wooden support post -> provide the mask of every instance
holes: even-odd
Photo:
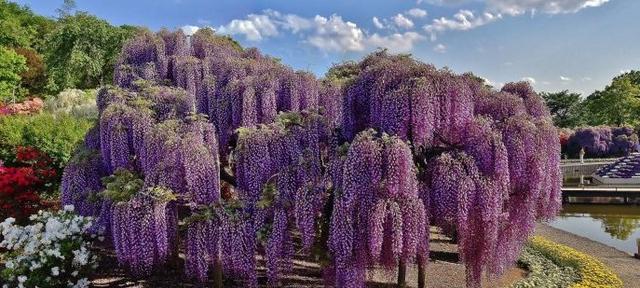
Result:
[[[418,288],[423,288],[427,287],[425,285],[426,259],[420,259],[423,257],[418,257]]]
[[[402,260],[401,259],[399,265],[398,270],[397,288],[402,288],[406,287],[406,262]]]
[[[213,288],[223,288],[223,277],[222,266],[221,262],[220,257],[216,257],[214,261],[213,270]]]

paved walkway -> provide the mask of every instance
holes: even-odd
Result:
[[[626,253],[592,240],[554,228],[544,224],[538,224],[536,228],[536,235],[543,236],[550,240],[570,247],[595,257],[611,268],[621,279],[624,283],[624,287],[635,288],[640,287],[640,260],[633,257]]]

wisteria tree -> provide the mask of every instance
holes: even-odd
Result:
[[[424,288],[424,273],[429,255],[429,227],[436,226],[456,241],[467,272],[467,287],[479,287],[483,275],[496,276],[513,264],[536,221],[553,218],[560,208],[559,139],[543,101],[526,82],[506,84],[501,91],[494,91],[470,75],[457,75],[403,56],[388,55],[385,51],[374,52],[358,63],[350,62],[332,67],[325,80],[317,80],[311,73],[295,71],[254,49],[243,49],[230,39],[203,28],[190,38],[179,32],[145,32],[124,46],[114,74],[114,86],[103,88],[98,95],[99,123],[88,135],[63,175],[63,203],[76,205],[80,214],[98,218],[96,228],[109,234],[120,263],[141,278],[152,273],[185,251],[185,276],[201,283],[211,278],[221,288],[223,276],[249,287],[259,286],[257,257],[265,257],[268,285],[279,286],[283,275],[292,271],[293,255],[299,252],[311,259],[322,259],[326,284],[341,287],[364,287],[368,269],[398,270],[398,284],[404,284],[406,265],[419,265],[419,285]]]

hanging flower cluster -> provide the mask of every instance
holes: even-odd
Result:
[[[303,250],[308,251],[315,242],[316,232],[316,218],[323,206],[326,196],[327,183],[322,175],[321,141],[328,136],[328,128],[323,118],[316,113],[305,111],[301,113],[284,113],[278,116],[276,122],[251,129],[243,129],[239,131],[235,165],[238,183],[239,199],[244,202],[245,208],[253,217],[248,219],[254,228],[247,233],[254,234],[265,224],[269,224],[270,230],[267,236],[266,252],[269,283],[276,285],[282,272],[291,270],[294,245],[294,233],[300,233]]]
[[[418,185],[410,147],[399,138],[386,135],[379,136],[371,129],[358,134],[350,146],[343,167],[343,177],[341,191],[336,195],[331,222],[331,231],[329,246],[335,258],[335,284],[339,287],[364,287],[365,273],[367,268],[377,264],[389,270],[395,269],[399,261],[413,261],[418,255],[424,261],[428,240],[425,208],[418,194]]]
[[[550,219],[559,211],[561,175],[559,168],[560,147],[556,129],[552,124],[549,113],[542,100],[526,82],[506,84],[501,91],[492,91],[471,75],[458,76],[446,70],[439,70],[405,56],[392,56],[381,50],[365,58],[346,77],[342,130],[347,141],[370,127],[412,143],[413,160],[418,168],[419,190],[431,224],[439,227],[458,241],[462,260],[467,268],[467,285],[478,288],[483,271],[491,275],[502,273],[516,258],[525,240],[532,234],[536,220]]]

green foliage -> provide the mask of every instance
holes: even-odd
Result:
[[[0,117],[0,159],[9,163],[14,162],[15,149],[19,146],[30,146],[36,148],[50,156],[53,160],[55,166],[62,168],[69,160],[73,151],[82,140],[87,131],[93,126],[93,121],[62,114],[58,115],[47,113],[42,113],[34,116],[18,115]]]
[[[587,119],[590,125],[614,125],[618,126],[627,125],[635,125],[640,123],[640,76],[636,70],[631,72],[615,77],[611,84],[607,86],[601,91],[597,91],[592,94],[584,101],[585,107],[588,111]]]
[[[55,21],[45,17],[34,14],[28,7],[19,5],[15,3],[4,0],[0,0],[0,46],[13,47],[29,47],[41,52],[44,45],[44,36],[52,30],[55,25]]]
[[[547,106],[549,109],[554,121],[555,126],[563,128],[580,126],[583,122],[583,116],[582,101],[579,93],[572,93],[567,90],[553,93],[541,93],[541,95],[545,101]]]
[[[526,278],[515,283],[510,287],[515,288],[527,288],[531,287],[548,288],[560,288],[569,287],[580,279],[576,270],[571,267],[560,267],[539,252],[529,247],[525,247],[522,252],[518,262],[520,267],[529,271],[529,273]]]
[[[77,88],[82,89],[93,88],[111,81],[113,73],[113,68],[120,50],[124,42],[135,34],[138,29],[131,26],[115,27],[103,20],[84,12],[79,12],[73,15],[64,15],[59,19],[57,27],[47,38],[47,49],[45,55],[47,65],[49,69],[50,81],[47,88],[53,92],[58,92],[66,88]]]
[[[163,186],[155,186],[157,187],[152,187],[147,189],[146,192],[147,194],[156,200],[162,202],[168,202],[175,201],[177,200],[177,196],[175,195],[171,189]]]
[[[109,199],[115,203],[125,202],[131,199],[140,192],[144,185],[144,181],[137,175],[129,170],[120,168],[115,171],[113,175],[102,178],[102,181],[106,189],[99,194],[104,198]]]
[[[325,81],[328,81],[336,83],[342,84],[346,82],[357,75],[360,71],[360,67],[358,65],[355,61],[346,61],[339,64],[335,64],[329,69],[325,75]]]
[[[280,124],[285,128],[287,128],[295,126],[299,126],[303,125],[303,118],[301,114],[296,112],[280,112],[277,118],[276,117],[276,122]]]
[[[230,46],[238,51],[243,51],[243,49],[239,42],[238,42],[228,35],[222,35],[216,34],[214,30],[208,27],[200,29],[192,36],[195,37],[201,37],[208,40],[205,41],[209,43],[214,43],[223,45],[225,44]]]
[[[275,183],[269,182],[264,186],[260,199],[257,204],[257,207],[261,209],[265,209],[272,206],[278,194],[278,191]]]
[[[11,49],[0,46],[0,102],[8,102],[14,100],[21,100],[16,98],[21,78],[20,74],[27,70],[26,59]]]

